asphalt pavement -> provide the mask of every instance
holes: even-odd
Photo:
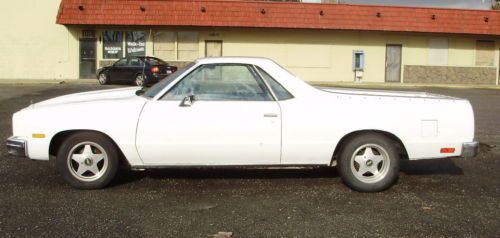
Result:
[[[8,156],[4,145],[0,147],[0,237],[143,237],[208,237],[222,231],[233,232],[234,237],[498,237],[500,233],[500,110],[500,90],[476,89],[417,88],[412,90],[432,92],[469,99],[474,107],[476,119],[476,136],[482,144],[479,156],[473,159],[447,159],[403,162],[399,182],[386,192],[371,194],[353,192],[342,183],[335,168],[309,169],[275,169],[271,170],[243,169],[168,169],[139,172],[122,171],[108,188],[100,190],[82,191],[74,189],[67,185],[56,171],[54,162],[31,161]],[[11,119],[12,113],[34,102],[69,93],[116,87],[88,84],[18,85],[0,84],[0,137],[5,139],[12,134]]]

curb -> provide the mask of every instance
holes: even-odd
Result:
[[[20,85],[47,84],[53,85],[60,84],[98,84],[97,80],[88,79],[82,80],[25,80],[21,79],[13,80],[6,80],[0,79],[0,85],[5,84],[16,85]]]

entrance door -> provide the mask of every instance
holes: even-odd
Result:
[[[96,67],[96,38],[81,38],[80,41],[80,69],[79,67],[80,74],[80,78],[83,79],[95,79]]]
[[[205,41],[205,56],[208,57],[218,57],[222,56],[222,41]]]
[[[386,60],[385,81],[388,82],[401,82],[401,61],[402,45],[386,45]]]

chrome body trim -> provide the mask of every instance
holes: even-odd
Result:
[[[468,158],[472,158],[476,156],[479,152],[479,142],[475,141],[473,142],[469,142],[463,143],[461,157]]]

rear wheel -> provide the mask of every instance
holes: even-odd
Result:
[[[117,151],[113,143],[104,135],[92,132],[81,132],[69,136],[63,143],[57,154],[56,163],[57,169],[65,180],[73,187],[81,189],[95,189],[102,188],[109,184],[115,176],[119,165],[119,159]]]
[[[136,76],[135,83],[138,86],[144,86],[145,84],[145,75],[143,74],[139,74]]]
[[[393,141],[380,134],[371,133],[357,136],[346,143],[341,152],[339,160],[339,171],[343,181],[354,190],[362,192],[377,192],[382,191],[390,187],[396,182],[399,175],[399,154]]]

